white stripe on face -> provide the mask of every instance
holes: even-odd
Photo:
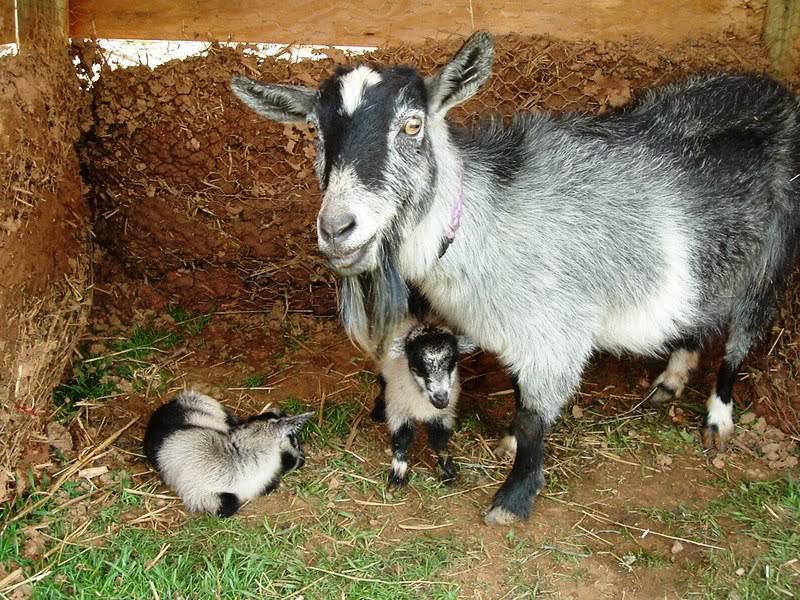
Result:
[[[369,87],[376,85],[382,81],[380,74],[366,66],[360,66],[340,78],[340,86],[343,109],[347,115],[352,115],[362,102],[364,90]]]

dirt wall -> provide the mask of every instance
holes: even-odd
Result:
[[[52,403],[52,389],[59,380],[83,326],[91,294],[91,273],[87,207],[85,203],[75,145],[82,131],[88,129],[88,106],[65,48],[41,48],[27,54],[0,60],[0,316],[0,439],[0,501],[5,495],[7,485],[22,473],[13,471],[33,448],[28,442],[36,439],[47,419]]]

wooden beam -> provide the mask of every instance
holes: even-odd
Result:
[[[390,43],[406,43],[455,35],[462,36],[484,27],[495,33],[551,34],[568,39],[619,39],[625,36],[650,36],[661,42],[677,42],[699,34],[720,35],[731,29],[743,31],[762,27],[761,15],[751,7],[767,0],[573,0],[451,0],[311,0],[272,1],[252,0],[72,0],[70,33],[74,37],[181,40],[232,40],[236,41],[374,46]]]
[[[800,67],[800,0],[769,0],[764,27],[764,39],[769,48],[771,66],[774,74],[780,77],[796,76]]]
[[[15,26],[15,4],[14,0],[0,0],[0,44],[14,43],[16,39]]]
[[[42,43],[57,42],[65,45],[69,40],[68,0],[16,0],[16,40],[21,52]]]

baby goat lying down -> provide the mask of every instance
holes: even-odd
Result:
[[[455,467],[448,451],[449,440],[455,421],[460,388],[458,369],[459,354],[476,349],[467,338],[457,336],[445,328],[430,324],[409,321],[399,327],[387,355],[381,363],[381,393],[376,400],[372,415],[375,421],[386,421],[391,437],[393,456],[389,482],[400,487],[408,481],[408,452],[413,442],[416,422],[424,423],[427,430],[429,447],[437,453],[442,480],[446,483],[454,483],[456,476]]]
[[[174,488],[190,512],[206,512],[225,517],[234,515],[243,503],[258,496],[267,494],[277,487],[283,474],[304,464],[304,454],[296,435],[313,413],[287,416],[282,411],[270,411],[242,420],[228,411],[216,400],[194,391],[183,391],[173,400],[157,409],[150,418],[144,438],[144,447],[147,458],[166,484]]]

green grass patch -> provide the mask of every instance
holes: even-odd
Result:
[[[329,445],[335,440],[343,437],[348,434],[357,415],[362,406],[355,401],[352,400],[328,404],[324,407],[321,427],[316,416],[304,427],[299,436],[302,441],[311,441],[324,445]],[[296,414],[315,409],[304,404],[300,399],[290,396],[281,403],[281,408],[289,414]]]
[[[800,575],[791,562],[800,556],[800,481],[787,478],[768,482],[740,482],[734,490],[728,492],[701,509],[693,509],[681,506],[672,511],[652,509],[640,511],[655,521],[666,525],[683,536],[721,546],[731,545],[732,550],[711,551],[700,584],[706,598],[730,598],[732,589],[740,600],[791,597],[800,591]]]
[[[246,388],[253,388],[262,387],[266,379],[265,375],[261,374],[255,374],[245,378],[241,383],[241,387]]]
[[[143,391],[148,384],[138,375],[152,366],[157,356],[169,351],[181,343],[184,339],[179,333],[147,325],[134,328],[129,337],[114,341],[110,346],[107,353],[101,356],[91,356],[88,350],[88,344],[83,344],[81,350],[85,359],[73,366],[72,376],[54,390],[53,398],[56,409],[55,418],[63,422],[70,420],[78,411],[77,402],[102,399],[118,392],[117,382],[121,379],[130,380],[137,391]],[[150,373],[150,386],[153,391],[160,391],[169,385],[170,379],[163,376],[161,372]]]
[[[176,305],[169,305],[165,310],[174,320],[177,326],[183,331],[192,336],[198,336],[209,325],[213,318],[214,314],[214,310],[208,312],[203,314],[196,314],[186,310]]]
[[[376,530],[362,529],[349,525],[349,517],[328,511],[310,526],[302,524],[276,525],[266,518],[255,523],[241,519],[195,518],[166,533],[128,527],[86,545],[70,544],[49,564],[24,559],[21,554],[24,539],[21,525],[6,527],[0,540],[0,560],[16,562],[32,573],[47,566],[49,574],[33,586],[33,599],[49,600],[102,598],[107,599],[151,598],[156,591],[161,598],[203,599],[210,598],[285,598],[297,592],[314,599],[415,600],[421,597],[437,599],[457,598],[458,586],[440,580],[459,554],[459,543],[452,538],[422,537],[398,543],[384,543]],[[50,526],[49,534],[63,535],[63,521]],[[158,563],[149,564],[168,543],[168,548]],[[92,528],[97,533],[106,529],[100,518]],[[326,534],[327,540],[319,538],[320,531]]]

